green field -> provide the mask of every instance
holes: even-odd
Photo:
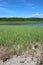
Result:
[[[43,21],[0,21],[0,26],[2,24],[6,25],[5,24],[9,25],[20,24],[34,24],[43,23]]]
[[[31,48],[32,44],[34,43],[34,44],[38,42],[43,43],[43,27],[42,26],[38,27],[40,26],[0,26],[0,46],[5,46],[9,47],[13,45],[18,49],[23,51],[24,50],[28,49],[26,48]]]

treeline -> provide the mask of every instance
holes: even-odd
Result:
[[[0,18],[0,21],[43,21],[43,18]]]

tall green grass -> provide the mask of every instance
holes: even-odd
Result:
[[[37,43],[38,42],[43,43],[43,26],[0,26],[0,46],[8,46],[9,47],[13,45],[20,50],[23,51],[23,48],[25,50],[29,48],[31,48],[31,46],[33,43]]]

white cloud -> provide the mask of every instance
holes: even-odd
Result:
[[[31,15],[33,16],[41,16],[41,14],[37,13],[33,14]]]
[[[31,17],[43,17],[43,12],[42,14],[40,13],[35,13],[31,15],[33,16]]]

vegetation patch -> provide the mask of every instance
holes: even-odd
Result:
[[[43,26],[38,27],[40,26],[0,26],[0,46],[7,46],[8,47],[14,45],[14,48],[15,46],[18,50],[19,48],[19,51],[22,51],[30,48],[31,50],[31,45],[37,43],[38,42],[39,43],[43,43]]]
[[[43,23],[43,18],[0,18],[0,25],[4,24],[5,26],[7,24],[8,25],[21,24],[34,24]]]
[[[18,56],[19,55],[28,53],[29,50],[32,49],[34,50],[35,47],[36,51],[35,53],[37,52],[37,48],[39,48],[40,52],[42,47],[43,47],[43,26],[38,27],[40,26],[0,26],[0,59],[3,59],[3,62],[10,58],[11,57],[13,56],[11,55],[17,55]],[[29,52],[29,54],[33,54],[33,56],[34,56],[33,52],[34,54],[34,51],[30,51],[32,52]],[[43,50],[43,49],[42,48],[42,50]],[[38,52],[39,54],[39,51]],[[26,56],[27,56],[27,55],[26,54]]]

